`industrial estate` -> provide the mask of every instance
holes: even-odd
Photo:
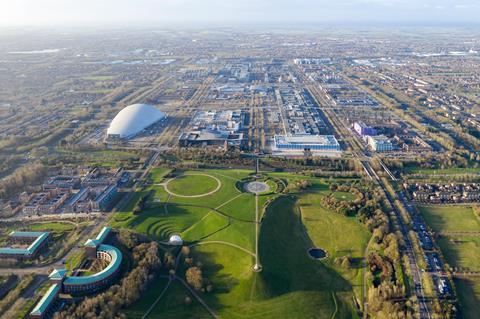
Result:
[[[479,318],[480,298],[480,33],[457,29],[450,30],[455,36],[426,28],[402,32],[336,30],[292,31],[205,30],[199,31],[115,30],[98,33],[33,33],[21,39],[0,34],[0,314],[4,318],[275,318]]]

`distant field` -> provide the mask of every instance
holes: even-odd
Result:
[[[248,176],[252,171],[238,170],[203,170],[185,172],[184,176],[167,184],[170,191],[183,195],[203,194],[216,188],[217,184],[213,178],[191,174],[204,173],[214,176],[221,181],[221,188],[216,192],[205,197],[186,198],[173,195],[169,196],[162,185],[148,186],[142,193],[138,193],[125,211],[115,215],[111,222],[113,227],[133,229],[161,242],[167,240],[171,234],[178,233],[190,245],[195,260],[201,261],[204,274],[214,288],[213,292],[200,294],[206,303],[222,318],[330,318],[337,311],[337,318],[357,318],[352,306],[353,291],[361,290],[360,269],[338,272],[333,268],[332,258],[350,253],[353,257],[362,257],[369,234],[358,221],[328,211],[321,207],[319,199],[330,192],[326,183],[312,178],[312,192],[301,196],[298,202],[290,197],[279,198],[268,207],[260,229],[259,246],[260,260],[264,271],[255,274],[252,270],[255,259],[255,195],[239,191],[235,185],[237,181]],[[147,318],[202,318],[211,317],[202,306],[195,301],[187,306],[184,301],[189,292],[175,280]],[[167,280],[159,278],[143,297],[126,311],[128,318],[141,318],[166,285]],[[150,191],[154,194],[146,210],[136,216],[129,211],[141,197]],[[325,248],[332,256],[323,261],[317,261],[310,258],[306,251],[314,245]],[[155,169],[151,176],[154,185],[160,183],[168,170]],[[265,203],[278,195],[261,195],[258,202],[261,215]],[[306,177],[286,173],[280,177],[286,180],[300,180]],[[343,200],[353,199],[353,194],[338,192],[335,196]],[[307,217],[319,221],[299,219],[299,204]],[[353,235],[346,238],[345,231]]]
[[[463,231],[480,231],[480,220],[475,216],[471,207],[462,205],[458,206],[451,206],[447,205],[443,206],[438,205],[426,206],[420,206],[417,207],[428,224],[435,232],[450,231],[454,231],[458,232]]]
[[[478,237],[455,237],[441,238],[437,241],[439,245],[442,250],[447,261],[451,266],[457,267],[466,268],[473,271],[480,271],[480,236]]]
[[[96,76],[91,76],[83,77],[84,80],[95,81],[107,81],[112,80],[116,77],[112,75],[98,75]]]
[[[473,212],[471,207],[462,205],[456,206],[418,206],[419,210],[430,227],[437,232],[447,232],[447,235],[437,239],[437,242],[441,249],[446,261],[450,266],[473,271],[480,271],[480,236],[464,235],[457,233],[462,231],[475,232],[480,232],[480,222]],[[480,310],[479,302],[480,298],[480,280],[476,277],[465,279],[454,279],[460,303],[460,310],[464,318],[476,318]],[[455,234],[448,235],[448,232],[458,232]]]
[[[455,174],[480,173],[480,167],[478,168],[458,168],[458,167],[442,169],[428,169],[416,167],[408,167],[404,170],[408,173],[411,174],[436,175],[446,175]]]

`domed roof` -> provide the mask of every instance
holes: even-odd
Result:
[[[140,132],[144,129],[165,117],[165,114],[154,107],[154,106],[146,104],[133,104],[122,109],[115,117],[112,121],[107,131],[107,136],[115,135],[121,138],[126,138],[131,137]]]
[[[183,243],[183,241],[179,235],[172,235],[171,237],[170,235],[169,243],[173,245],[182,245]]]

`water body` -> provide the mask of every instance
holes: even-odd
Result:
[[[309,256],[313,258],[318,260],[323,259],[327,257],[327,254],[325,250],[318,248],[310,248],[308,251]]]
[[[57,53],[62,49],[43,49],[45,50],[41,50],[23,51],[17,51],[7,52],[10,54],[44,54]]]

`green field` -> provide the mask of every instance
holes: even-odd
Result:
[[[166,168],[156,168],[151,170],[151,176],[152,180],[156,183],[158,183],[162,182],[165,176],[173,170]]]
[[[209,176],[205,175],[189,175],[185,174],[176,177],[168,182],[168,189],[173,193],[185,196],[193,196],[205,194],[213,191],[217,188],[218,184],[217,180]]]
[[[433,175],[440,175],[463,174],[475,174],[480,172],[480,168],[461,168],[457,167],[441,169],[424,168],[416,167],[408,167],[404,170],[410,174]]]
[[[70,223],[54,222],[50,222],[48,223],[38,223],[30,225],[29,228],[32,231],[46,231],[61,232],[65,232],[72,231],[75,227],[75,225]]]
[[[259,259],[264,271],[256,273],[251,270],[255,262],[255,215],[256,199],[253,194],[243,193],[236,188],[236,183],[247,177],[252,172],[243,170],[217,170],[189,171],[180,174],[181,178],[172,180],[168,185],[169,190],[180,195],[196,195],[206,193],[217,187],[215,179],[195,174],[206,174],[217,177],[221,183],[220,189],[209,196],[186,198],[168,194],[161,182],[168,171],[160,169],[152,171],[152,184],[134,196],[132,201],[124,211],[116,214],[111,221],[112,226],[118,228],[129,228],[145,234],[162,243],[166,241],[171,234],[178,233],[190,247],[194,259],[201,262],[204,275],[212,284],[213,292],[201,293],[201,297],[221,318],[331,318],[335,313],[337,318],[353,318],[357,317],[352,305],[352,296],[361,292],[361,269],[336,269],[333,261],[335,257],[347,255],[361,259],[370,235],[363,226],[354,219],[333,213],[320,206],[320,197],[330,194],[328,184],[313,178],[311,191],[283,198],[275,194],[258,196],[259,217],[266,202],[276,198],[267,208],[260,227],[259,242]],[[190,295],[179,281],[173,281],[147,318],[197,318],[212,317],[195,298],[190,305],[185,305],[185,297]],[[166,279],[158,278],[139,301],[125,311],[128,318],[141,318],[161,293],[167,283]],[[311,259],[306,251],[314,245],[328,250],[329,257],[321,261]],[[132,215],[131,210],[137,201],[148,192],[152,192],[147,208],[138,215]],[[336,196],[342,200],[353,200],[352,194],[339,192]],[[281,178],[295,180],[304,177],[285,173]],[[351,236],[344,236],[347,231]]]
[[[95,75],[93,76],[89,76],[83,77],[84,80],[95,81],[107,81],[112,80],[116,77],[112,75]]]
[[[361,260],[364,256],[364,252],[371,235],[363,225],[359,224],[355,217],[348,217],[331,212],[327,209],[323,208],[320,202],[320,197],[317,192],[310,192],[300,197],[299,201],[301,212],[302,221],[305,226],[313,246],[321,248],[327,251],[328,257],[324,261],[333,268],[333,262],[335,258],[348,255],[354,259]],[[357,296],[364,292],[360,289],[363,281],[361,268],[352,267],[352,269],[343,269],[339,272],[357,289]]]
[[[443,252],[445,257],[450,266],[457,267],[466,268],[472,271],[480,271],[480,237],[444,237],[438,239],[438,243]]]
[[[443,206],[435,206],[417,206],[420,212],[429,226],[436,232],[446,232],[450,231],[454,232],[469,231],[480,231],[480,220],[475,216],[471,207],[469,206],[451,206],[447,205]]]
[[[460,311],[463,318],[467,319],[474,318],[478,318],[478,314],[480,313],[480,278],[475,278],[473,279],[455,279],[454,282],[456,286],[459,299]]]
[[[480,220],[475,215],[471,207],[464,205],[453,206],[446,205],[442,206],[418,206],[419,210],[430,227],[437,232],[444,232],[444,235],[436,240],[448,264],[452,267],[458,268],[459,271],[480,271],[480,236],[467,233],[463,234],[460,232],[476,232],[480,233]],[[475,318],[480,310],[479,306],[480,292],[480,281],[475,277],[465,279],[455,279],[456,290],[459,298],[460,310],[464,318]]]

